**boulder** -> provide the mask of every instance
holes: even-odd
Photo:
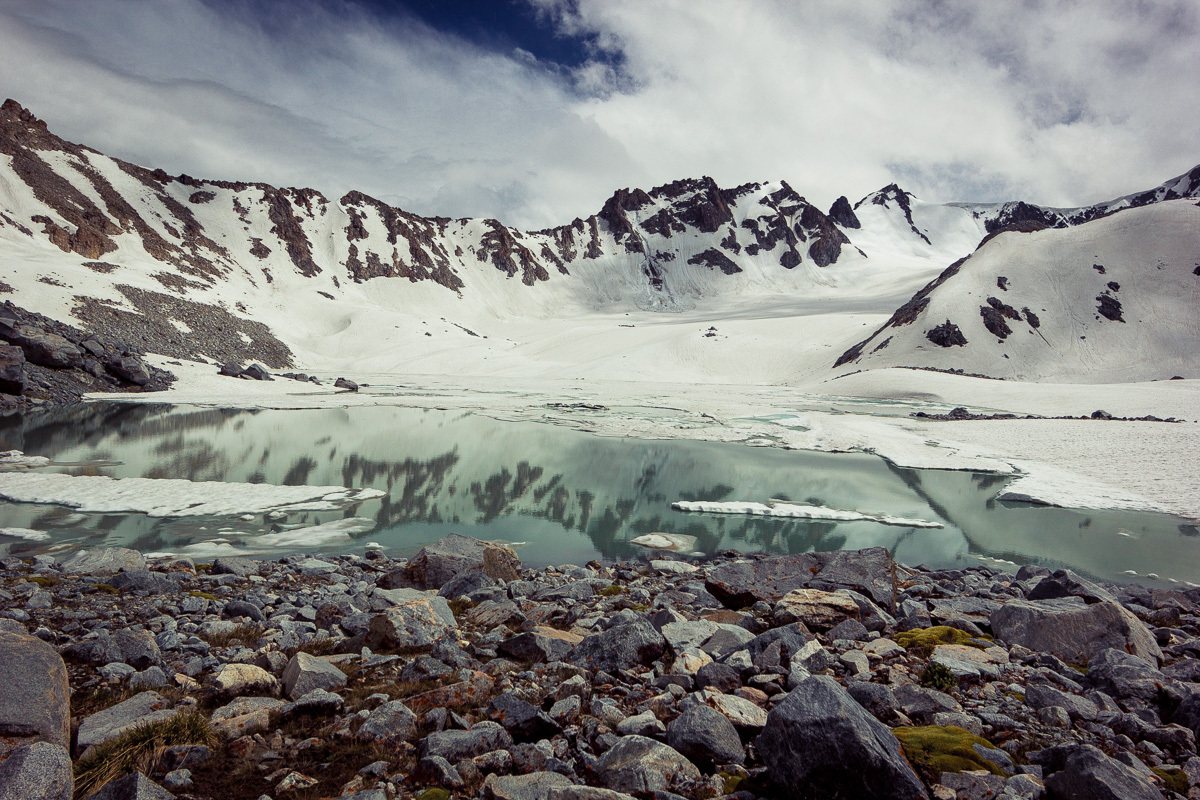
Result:
[[[106,582],[117,589],[135,592],[143,591],[152,594],[174,593],[179,591],[179,584],[175,581],[163,574],[146,570],[136,570],[118,573]]]
[[[224,363],[219,370],[218,374],[222,376],[234,377],[236,378],[241,376],[243,369],[236,361],[230,361]]]
[[[211,685],[219,694],[227,697],[249,695],[274,694],[280,684],[275,677],[260,667],[242,663],[230,663],[222,666],[213,677]]]
[[[620,738],[594,765],[593,771],[598,782],[606,788],[628,794],[643,795],[670,791],[677,782],[698,780],[702,775],[695,765],[673,748],[649,738],[631,735]]]
[[[152,781],[140,772],[134,772],[113,780],[94,793],[88,796],[85,800],[174,800],[174,795]]]
[[[492,579],[508,581],[520,579],[521,561],[512,549],[458,534],[450,534],[421,549],[404,568],[387,575],[379,584],[385,588],[398,588],[439,589],[459,574],[472,570],[479,570]]]
[[[502,776],[495,774],[488,775],[483,785],[483,795],[488,800],[546,800],[551,790],[556,787],[565,787],[572,786],[570,779],[557,773],[549,772],[535,772],[523,775]]]
[[[146,569],[145,559],[137,551],[125,548],[103,548],[91,550],[79,551],[62,564],[62,570],[65,574],[74,575],[107,576],[123,571],[141,571]]]
[[[495,722],[483,721],[475,724],[468,730],[449,730],[432,733],[420,741],[419,750],[421,758],[438,756],[453,764],[495,750],[505,749],[512,746],[513,740],[504,728]]]
[[[1176,682],[1168,678],[1149,661],[1117,649],[1106,649],[1095,655],[1088,663],[1087,680],[1092,686],[1115,698],[1121,699],[1136,698],[1156,703],[1167,694],[1174,694],[1177,701],[1183,698],[1183,692]]]
[[[271,720],[271,713],[280,710],[284,707],[283,701],[267,697],[241,697],[214,711],[211,716],[211,721],[218,734],[229,740],[267,731]]]
[[[374,649],[384,648],[395,649],[433,645],[448,636],[456,640],[457,622],[445,599],[437,596],[425,596],[418,599],[412,599],[385,610],[371,619],[366,639],[367,645]]]
[[[0,758],[13,748],[37,742],[45,742],[63,747],[70,747],[70,697],[65,663],[53,647],[30,635],[0,630],[0,714]]]
[[[531,630],[517,635],[500,643],[498,649],[501,654],[520,660],[536,663],[560,661],[565,659],[583,638],[579,635],[542,626],[538,626]]]
[[[1068,694],[1048,685],[1031,683],[1025,687],[1025,702],[1031,708],[1037,710],[1056,707],[1064,709],[1072,720],[1094,721],[1097,717],[1099,710],[1093,702],[1085,698]]]
[[[1057,800],[1161,800],[1161,794],[1148,780],[1129,767],[1109,757],[1096,747],[1089,745],[1064,745],[1030,755],[1049,773],[1045,780],[1046,790]]]
[[[0,343],[0,393],[19,395],[24,391],[26,384],[26,377],[25,368],[26,360],[23,352],[20,348],[13,345]]]
[[[554,787],[547,793],[547,800],[635,800],[632,796],[624,793],[598,787],[573,785],[569,786]]]
[[[797,589],[790,592],[778,601],[774,610],[774,617],[777,624],[784,625],[799,622],[813,632],[824,633],[845,620],[856,620],[860,614],[858,605],[851,597],[815,589]]]
[[[736,609],[746,607],[758,601],[776,602],[793,589],[803,588],[820,564],[814,554],[796,554],[783,556],[769,557],[723,564],[710,572],[705,582],[705,588],[727,607]]]
[[[335,380],[334,385],[335,388],[344,389],[350,392],[359,392],[359,385],[354,381],[341,377],[340,377]]]
[[[231,618],[244,617],[256,622],[264,622],[265,618],[260,608],[254,604],[247,601],[240,601],[237,600],[226,603],[222,610],[222,616]]]
[[[873,547],[860,550],[848,550],[825,552],[816,554],[820,566],[807,585],[816,588],[834,591],[846,589],[861,593],[876,603],[888,608],[892,607],[895,589],[892,580],[894,563],[888,550],[883,547]]]
[[[379,742],[409,740],[417,731],[417,717],[400,700],[383,703],[372,711],[357,732],[357,736],[363,740]]]
[[[139,725],[169,719],[178,712],[168,706],[168,701],[156,692],[144,691],[127,700],[88,716],[81,721],[77,735],[77,748],[81,752],[92,746],[97,745],[114,738]]]
[[[493,699],[489,705],[489,715],[491,719],[502,724],[516,742],[531,742],[554,737],[561,731],[561,727],[549,716],[539,708],[523,700],[512,692],[504,692]]]
[[[710,770],[719,766],[745,763],[746,755],[737,731],[729,720],[718,711],[703,705],[694,705],[689,707],[667,726],[667,744],[704,770]]]
[[[248,575],[257,574],[259,566],[258,562],[250,559],[239,557],[221,557],[214,560],[210,572],[214,575],[228,574],[243,577]]]
[[[1080,597],[1087,603],[1106,602],[1115,602],[1116,598],[1111,593],[1094,583],[1085,579],[1066,569],[1060,569],[1036,583],[1026,595],[1027,600],[1057,599],[1067,597]]]
[[[569,662],[581,666],[611,672],[647,665],[662,657],[666,649],[666,641],[660,632],[643,616],[631,622],[616,625],[605,631],[587,636],[572,650]]]
[[[142,360],[131,356],[115,356],[104,361],[105,368],[111,373],[124,381],[140,386],[145,386],[151,382],[151,374]]]
[[[69,753],[65,747],[45,741],[39,741],[16,748],[0,765],[0,796],[7,800],[71,800],[74,787],[73,768]]]
[[[994,634],[1009,645],[1018,644],[1031,650],[1050,653],[1069,663],[1085,664],[1105,649],[1114,648],[1140,657],[1157,664],[1162,659],[1162,652],[1153,635],[1140,620],[1118,603],[1103,601],[1087,605],[1074,597],[1040,601],[1010,601],[990,615],[990,623]]]
[[[772,780],[785,796],[799,798],[869,797],[884,800],[928,800],[925,788],[905,758],[898,741],[891,731],[866,712],[833,678],[816,676],[804,681],[770,712],[765,728],[756,745]]]
[[[92,639],[84,639],[70,646],[66,652],[73,657],[86,662],[98,664],[123,663],[131,666],[138,671],[160,664],[161,652],[152,634],[148,631],[118,630],[111,634],[105,633]]]
[[[727,719],[731,724],[745,736],[750,737],[761,732],[767,721],[767,712],[751,701],[739,696],[720,693],[711,689],[703,689],[685,697],[680,703],[681,710],[685,710],[694,706],[701,706],[711,708]]]
[[[336,689],[346,685],[347,675],[328,661],[299,651],[288,663],[284,670],[282,678],[284,691],[288,697],[294,700],[316,689]]]
[[[241,372],[241,377],[247,377],[254,380],[261,381],[273,381],[274,379],[266,369],[261,364],[255,363],[251,363]]]
[[[66,338],[40,329],[30,325],[18,325],[10,340],[24,351],[26,359],[31,363],[55,369],[68,369],[82,367],[84,351]]]

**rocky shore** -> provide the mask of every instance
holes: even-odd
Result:
[[[824,798],[1200,798],[1200,592],[1096,584],[1065,571],[930,570],[894,564],[885,549],[766,557],[726,553],[699,563],[661,552],[637,561],[528,569],[509,548],[452,534],[405,561],[374,552],[334,557],[290,556],[281,560],[151,561],[121,548],[87,551],[68,558],[0,559],[0,795],[6,799],[291,798],[549,800]]]

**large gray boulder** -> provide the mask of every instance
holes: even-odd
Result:
[[[826,676],[815,676],[802,682],[768,714],[766,726],[757,741],[757,748],[773,782],[788,798],[810,798],[871,797],[880,800],[928,800],[925,788],[903,755],[899,742],[887,727],[878,722],[833,679]]]
[[[243,577],[257,573],[259,566],[258,562],[250,559],[239,557],[221,557],[214,560],[210,571],[212,575],[228,574]]]
[[[594,772],[597,779],[605,788],[638,796],[670,791],[675,784],[682,781],[693,781],[702,778],[699,769],[675,749],[646,737],[630,735],[623,737],[598,760],[594,767]]]
[[[495,774],[488,775],[482,788],[485,800],[546,800],[551,790],[557,787],[567,787],[572,786],[571,780],[561,774],[550,772],[535,772],[529,774],[521,775],[503,776]]]
[[[1156,665],[1161,662],[1162,652],[1153,635],[1140,620],[1118,603],[1105,601],[1087,604],[1075,597],[1039,601],[1010,601],[990,615],[990,623],[994,634],[1009,645],[1018,644],[1034,651],[1050,653],[1069,663],[1084,665],[1102,651],[1113,648],[1135,655]]]
[[[0,343],[0,393],[17,395],[23,392],[26,385],[25,365],[26,361],[23,351],[18,347],[4,343]]]
[[[650,664],[662,656],[666,648],[666,641],[661,633],[643,616],[631,622],[617,625],[602,632],[586,636],[572,651],[569,661],[580,666],[612,672]]]
[[[380,742],[408,740],[417,730],[417,717],[401,701],[395,700],[383,704],[372,710],[357,732],[357,736],[363,740]]]
[[[1129,767],[1109,757],[1096,747],[1089,745],[1065,745],[1031,755],[1031,759],[1036,756],[1048,774],[1045,785],[1051,797],[1061,800],[1161,800],[1161,794],[1147,779]]]
[[[667,744],[703,769],[710,770],[718,766],[745,763],[746,755],[737,731],[731,721],[717,710],[704,705],[695,704],[689,707],[667,726]]]
[[[174,800],[174,795],[139,772],[134,772],[112,781],[105,785],[96,792],[88,796],[85,800]]]
[[[1088,663],[1087,680],[1092,686],[1115,698],[1121,699],[1136,698],[1154,703],[1163,698],[1165,694],[1173,695],[1177,701],[1184,697],[1183,687],[1160,672],[1152,662],[1121,650],[1107,649],[1095,655]]]
[[[177,713],[175,709],[170,708],[167,700],[156,692],[146,690],[129,699],[84,718],[80,724],[77,734],[77,747],[80,752],[114,738],[139,725],[168,719]]]
[[[1098,585],[1079,576],[1070,570],[1060,569],[1036,583],[1026,595],[1027,600],[1040,600],[1070,597],[1079,597],[1087,603],[1106,602],[1115,602],[1116,598],[1109,592]]]
[[[152,634],[147,631],[119,630],[111,634],[105,633],[95,638],[82,640],[69,647],[66,652],[73,657],[86,662],[98,664],[107,664],[116,662],[128,664],[139,671],[159,664],[161,660],[161,652]]]
[[[388,574],[379,584],[385,588],[398,588],[439,589],[459,574],[472,570],[479,570],[492,579],[508,581],[520,579],[521,561],[511,548],[456,534],[450,534],[423,548],[401,569]]]
[[[39,639],[26,634],[0,630],[0,744],[0,758],[16,747],[41,741],[64,747],[70,746],[70,704],[67,671],[63,660],[52,647]]]
[[[294,700],[317,689],[331,690],[345,686],[348,676],[330,662],[303,652],[297,652],[285,667],[282,677],[284,691],[289,698]]]
[[[441,757],[453,764],[494,750],[507,749],[513,745],[513,739],[504,728],[495,722],[483,721],[474,724],[469,730],[447,730],[433,733],[421,740],[419,747],[420,758]]]
[[[42,741],[18,747],[0,765],[0,796],[6,800],[71,800],[74,784],[72,763],[66,747]]]
[[[541,626],[519,634],[500,643],[497,649],[500,653],[519,660],[537,663],[560,661],[568,657],[572,650],[583,639],[578,635],[546,627]]]
[[[62,572],[71,575],[84,575],[99,576],[110,575],[123,571],[141,571],[146,569],[145,559],[137,551],[126,548],[104,548],[99,549],[80,551],[62,563]]]
[[[385,610],[371,619],[366,639],[367,645],[373,649],[387,648],[392,649],[432,645],[448,637],[456,641],[457,622],[446,600],[437,596],[424,596],[404,601]]]
[[[175,581],[163,574],[146,570],[137,570],[118,573],[106,582],[117,589],[135,592],[143,591],[152,594],[174,593],[179,591],[179,584]]]
[[[730,608],[742,608],[761,600],[775,602],[794,589],[803,588],[819,566],[818,558],[812,554],[796,554],[783,556],[759,558],[723,564],[709,572],[704,587],[719,600]]]

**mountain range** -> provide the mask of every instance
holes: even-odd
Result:
[[[552,228],[526,232],[492,219],[422,217],[355,191],[335,199],[315,190],[167,175],[63,140],[20,104],[9,99],[0,109],[0,287],[21,307],[131,341],[137,347],[169,356],[262,362],[272,368],[331,364],[371,355],[373,365],[412,363],[411,353],[431,345],[491,337],[493,348],[530,348],[530,336],[503,335],[506,323],[630,314],[646,325],[646,312],[675,312],[690,323],[707,313],[716,323],[729,310],[780,317],[842,312],[875,317],[868,339],[842,325],[829,334],[833,352],[820,368],[836,373],[879,366],[917,366],[1037,380],[1131,380],[1196,375],[1200,341],[1195,312],[1200,286],[1200,166],[1151,190],[1076,209],[1045,208],[1027,202],[927,204],[893,183],[853,203],[843,196],[823,211],[783,180],[723,188],[708,176],[614,193],[596,214]]]

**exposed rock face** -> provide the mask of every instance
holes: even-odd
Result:
[[[701,775],[696,766],[671,747],[642,736],[630,735],[623,737],[599,759],[594,769],[598,780],[605,788],[629,794],[641,795],[663,791],[670,791],[677,782],[698,779]]]
[[[887,728],[872,717],[832,678],[817,676],[804,681],[771,711],[757,745],[777,787],[789,797],[802,798],[866,797],[923,800],[928,797],[925,788],[904,757],[897,739]]]
[[[1134,615],[1117,603],[1102,602],[1086,605],[1082,602],[1061,599],[1030,602],[1010,601],[990,616],[991,627],[996,636],[1010,644],[1019,644],[1034,650],[1049,652],[1070,663],[1086,664],[1092,657],[1109,648],[1115,648],[1149,660],[1156,664],[1162,659],[1162,652],[1154,637]]]
[[[570,661],[581,666],[608,671],[627,669],[642,665],[648,665],[661,656],[666,646],[665,638],[643,616],[633,622],[617,625],[605,631],[585,637],[572,651]]]
[[[461,573],[477,568],[493,579],[512,580],[519,578],[519,559],[511,548],[492,544],[457,534],[451,534],[423,548],[409,563],[403,571],[388,576],[388,585],[394,587],[410,586],[421,589],[438,589]]]
[[[46,643],[29,635],[0,630],[0,684],[4,689],[0,694],[0,758],[20,746],[37,742],[45,742],[65,748],[70,746],[70,703],[66,666],[58,653]]]
[[[0,795],[7,800],[72,800],[74,780],[70,756],[65,747],[44,741],[19,747],[0,764]]]
[[[831,207],[828,216],[836,223],[846,228],[853,229],[859,229],[861,224],[844,194],[836,200]]]

